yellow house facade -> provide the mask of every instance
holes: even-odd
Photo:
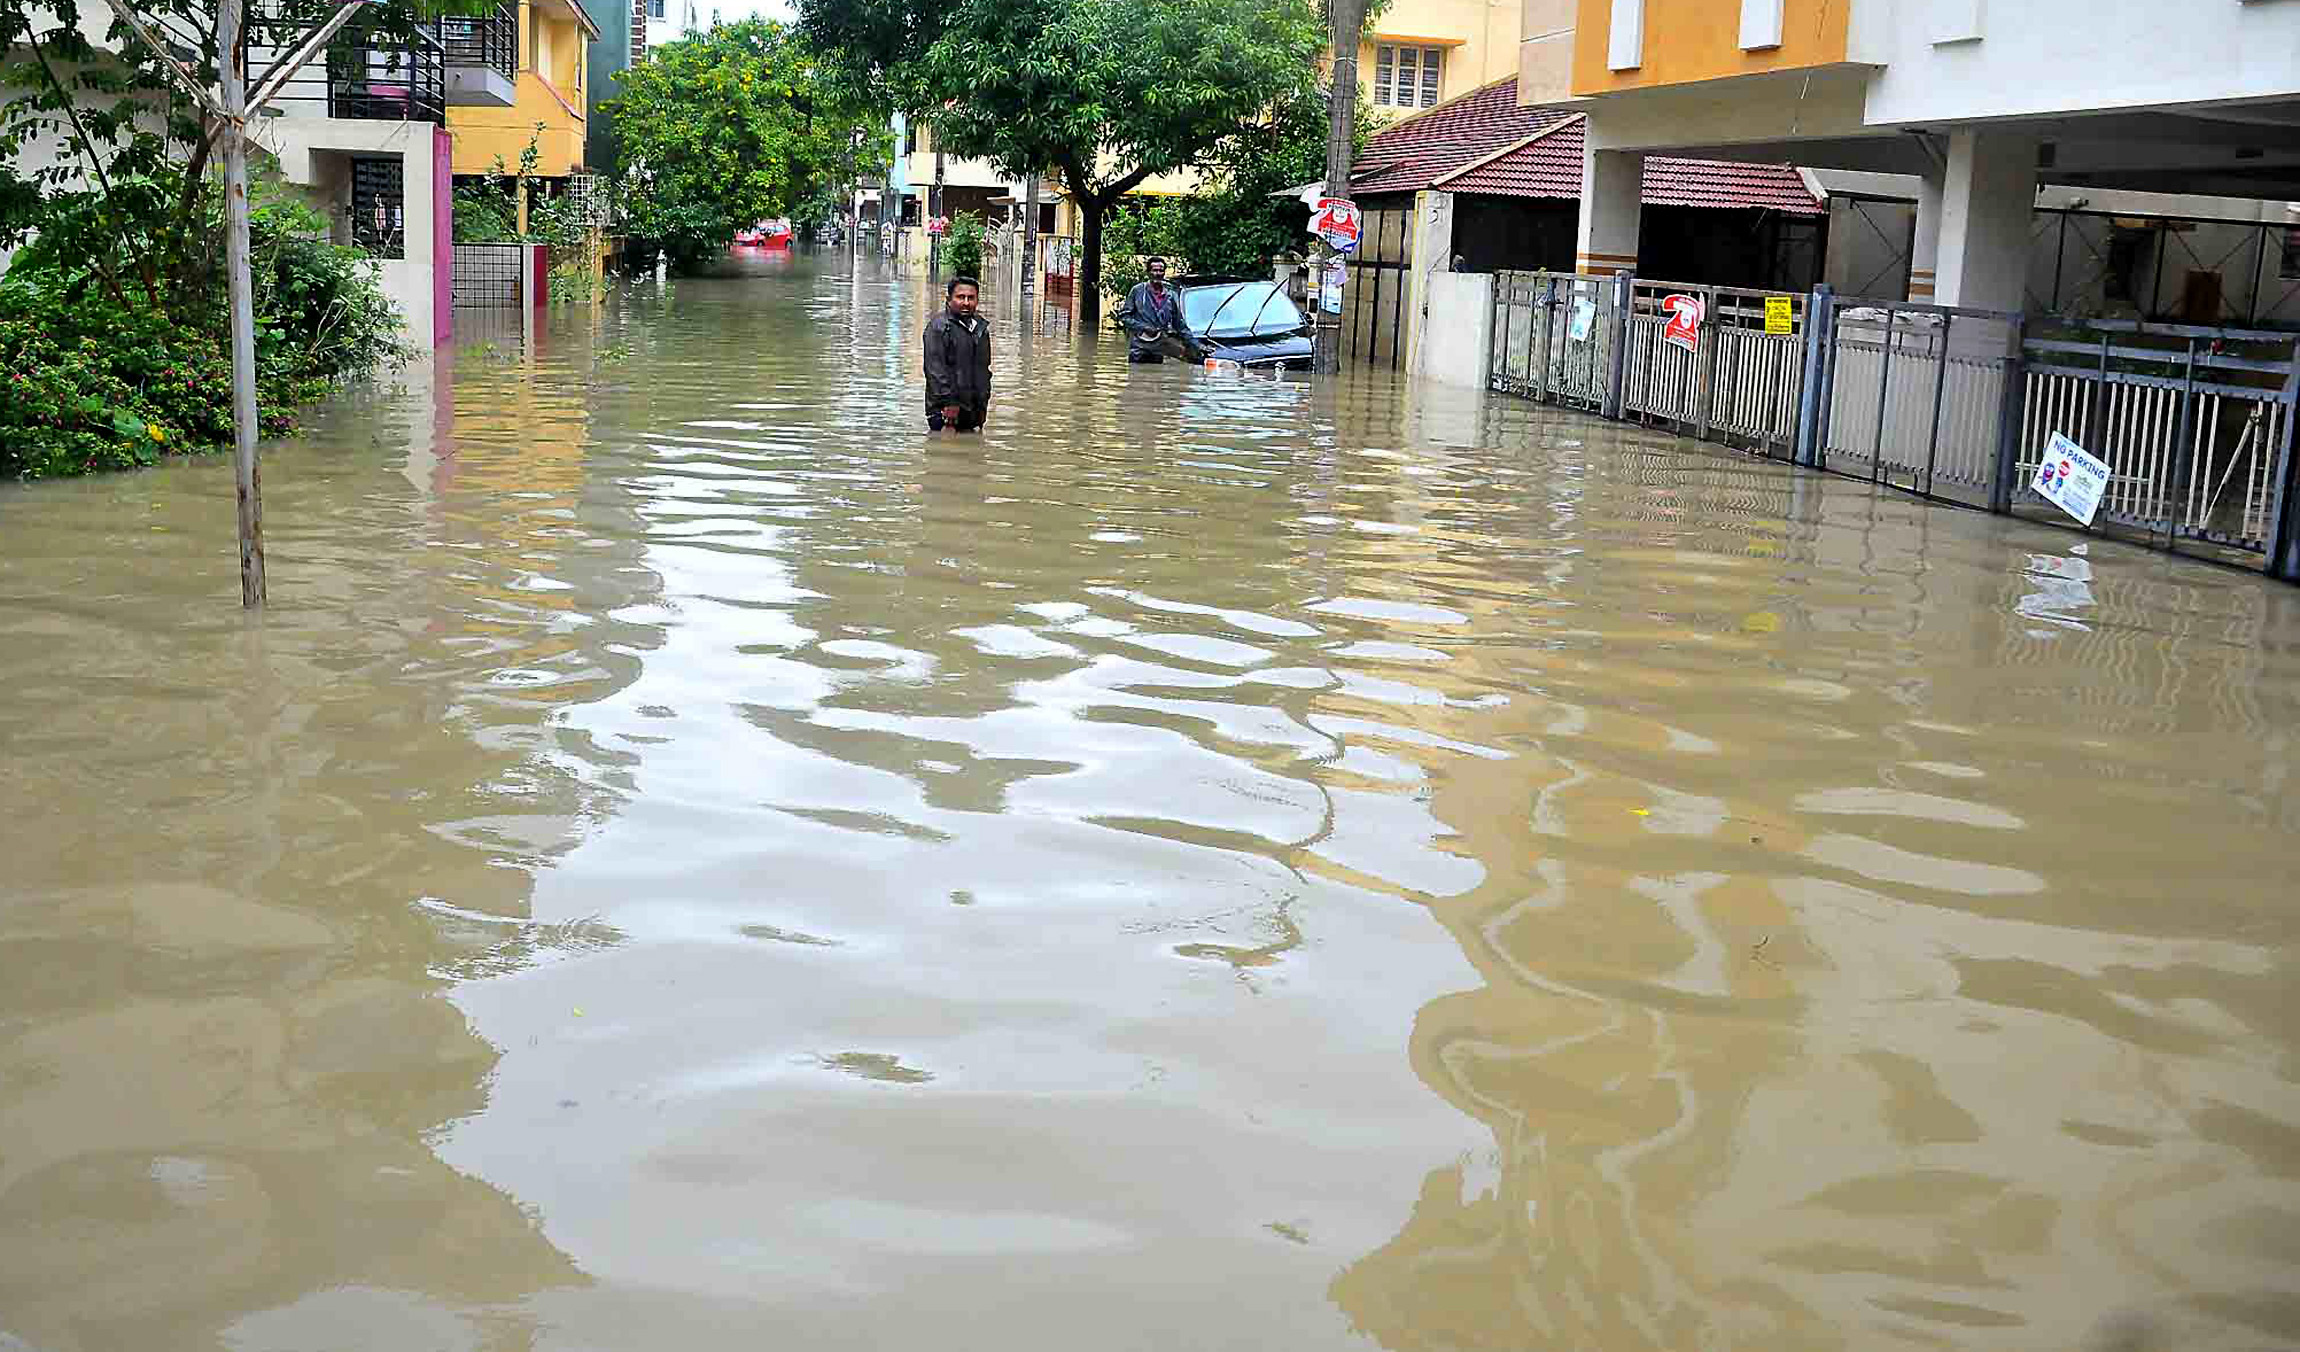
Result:
[[[448,111],[448,125],[454,140],[453,171],[457,176],[493,173],[497,162],[516,170],[523,152],[532,140],[539,154],[535,174],[544,178],[561,178],[584,171],[587,127],[585,86],[588,44],[600,36],[597,26],[574,0],[517,0],[519,57],[515,102],[509,107],[454,107]]]

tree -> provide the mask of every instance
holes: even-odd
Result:
[[[927,110],[939,141],[955,154],[988,157],[1006,173],[1022,176],[1052,168],[1061,174],[1082,217],[1081,319],[1099,319],[1104,222],[1119,201],[1155,174],[1197,166],[1312,80],[1325,35],[1318,8],[1308,0],[801,0],[802,24],[825,44],[843,44],[840,65],[897,108]]]
[[[1209,159],[1204,190],[1175,203],[1175,246],[1194,271],[1228,275],[1253,274],[1279,255],[1300,252],[1308,242],[1305,205],[1286,190],[1321,179],[1326,162],[1329,128],[1326,94],[1307,85],[1279,101],[1269,118],[1245,128],[1221,144]],[[1355,122],[1355,151],[1362,153],[1371,121],[1362,108]]]
[[[827,188],[853,180],[858,163],[881,152],[886,135],[794,29],[769,20],[753,19],[711,28],[690,38],[651,49],[649,60],[620,74],[620,94],[609,103],[623,146],[630,229],[635,236],[663,245],[682,265],[724,249],[738,230],[769,218],[796,215]]]

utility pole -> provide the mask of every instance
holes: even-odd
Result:
[[[943,204],[946,166],[944,151],[937,136],[934,157],[934,176],[928,214],[931,220],[940,220],[943,215]],[[940,257],[942,246],[942,234],[930,231],[930,277],[939,282],[941,275]]]
[[[1041,175],[1033,169],[1026,177],[1024,221],[1019,261],[1021,271],[1020,286],[1023,312],[1028,316],[1036,287],[1039,248]]]
[[[1349,178],[1354,140],[1355,105],[1358,92],[1357,56],[1362,34],[1366,0],[1329,0],[1328,9],[1334,24],[1332,82],[1329,104],[1329,130],[1324,197],[1352,201]],[[1319,374],[1339,373],[1342,314],[1326,314],[1322,294],[1323,273],[1327,264],[1322,264],[1312,279],[1311,295],[1316,308],[1317,321],[1312,369]]]

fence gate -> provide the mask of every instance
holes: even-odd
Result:
[[[2188,540],[2260,559],[2272,577],[2300,582],[2300,336],[2289,332],[2050,317],[1918,303],[1874,304],[1817,288],[1808,296],[1550,273],[1505,272],[1496,276],[1487,376],[1490,389],[1630,419],[1671,424],[1691,436],[1740,444],[1908,492],[2069,526],[2076,523],[2029,488],[2052,435],[2061,433],[2109,463],[2111,476],[2094,523],[2137,533],[2168,549]],[[2064,248],[2057,221],[2050,246]]]
[[[517,307],[525,298],[527,280],[524,248],[518,243],[454,244],[451,304],[457,307]]]
[[[2300,509],[2279,501],[2294,450],[2296,400],[2300,400],[2300,370],[2291,333],[2095,321],[2084,325],[2047,328],[2023,342],[2027,378],[2020,398],[2014,471],[2022,488],[2013,505],[2050,508],[2026,490],[2053,432],[2063,433],[2110,464],[2112,477],[2098,512],[2103,519],[2173,541],[2189,538],[2259,554],[2271,549],[2279,508]]]
[[[1506,272],[1496,275],[1488,386],[1492,389],[1603,413],[1608,411],[1619,325],[1613,294],[1617,285],[1612,279],[1565,274]]]
[[[1360,251],[1350,258],[1343,327],[1346,354],[1359,361],[1401,368],[1406,345],[1406,318],[1414,213],[1409,206],[1364,210]]]
[[[1824,424],[1816,443],[1816,464],[1875,482],[1981,507],[1998,500],[2006,397],[2018,356],[2019,314],[1919,304],[1878,305],[1838,299],[1831,302],[1822,401]]]

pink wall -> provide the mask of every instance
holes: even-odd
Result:
[[[452,212],[452,138],[445,128],[435,128],[433,176],[434,276],[434,346],[446,342],[452,335],[453,235]]]

